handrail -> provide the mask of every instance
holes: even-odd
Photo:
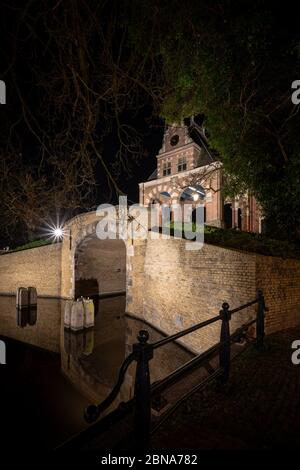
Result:
[[[249,307],[250,306],[255,304],[258,303],[259,299],[257,298],[255,299],[254,300],[242,305],[243,306],[240,306],[234,309],[230,310],[229,311],[231,315],[244,309]]]
[[[215,353],[219,351],[223,343],[217,343],[217,344],[208,349],[190,360],[170,373],[168,376],[161,380],[152,384],[151,389],[151,394],[157,394],[161,392],[166,388],[177,381],[181,379],[184,375],[188,373],[198,365],[211,357]],[[256,322],[256,318],[243,325],[234,332],[230,337],[231,343],[241,338],[245,332],[249,329],[250,326]]]
[[[152,344],[152,347],[155,349],[169,343],[195,331],[206,326],[215,322],[221,319],[221,315],[218,315],[210,319],[197,324],[182,331],[169,336]],[[237,312],[247,308],[252,305],[257,304],[259,300],[257,297],[256,299],[236,308],[228,311],[231,315]]]
[[[123,402],[115,409],[101,419],[97,421],[90,426],[74,435],[62,444],[57,446],[55,450],[58,451],[62,450],[64,451],[73,449],[78,450],[78,446],[83,445],[98,437],[100,435],[105,432],[113,425],[120,422],[133,408],[134,404],[134,398],[125,403]]]
[[[220,314],[208,320],[204,321],[175,334],[168,336],[167,337],[152,344],[153,349],[156,349],[162,346],[193,332],[204,327],[217,321],[221,319],[221,318]]]
[[[151,387],[151,393],[156,394],[160,392],[164,389],[171,384],[175,382],[180,378],[186,373],[187,373],[192,369],[208,358],[213,355],[213,353],[217,352],[219,348],[219,343],[210,348],[176,369],[163,379],[159,381],[154,383]]]
[[[128,368],[131,363],[136,359],[136,355],[132,352],[125,360],[122,364],[120,368],[118,378],[116,383],[109,395],[98,405],[89,405],[86,409],[84,414],[85,420],[89,423],[96,421],[99,417],[101,413],[111,405],[117,396],[124,381],[125,375]]]
[[[132,362],[136,361],[137,365],[136,369],[134,397],[123,405],[123,411],[131,409],[129,404],[134,406],[135,412],[135,436],[141,449],[146,448],[151,431],[151,400],[154,395],[156,396],[169,386],[182,378],[182,377],[215,353],[219,351],[219,367],[212,375],[221,377],[222,382],[226,382],[229,376],[231,343],[239,340],[252,325],[256,322],[256,343],[258,347],[262,347],[264,338],[264,313],[267,309],[262,291],[258,289],[257,298],[230,311],[228,303],[224,302],[218,315],[153,343],[148,343],[149,333],[145,330],[141,330],[137,338],[138,342],[133,345],[133,351],[121,365],[117,381],[111,392],[100,404],[88,406],[85,412],[85,418],[88,423],[92,423],[98,419],[101,413],[111,405],[117,396],[123,383],[127,369]],[[151,385],[150,381],[149,362],[153,358],[154,350],[178,339],[186,335],[218,321],[221,320],[220,342],[216,344],[178,368],[163,379]],[[236,313],[253,305],[258,304],[256,319],[252,319],[230,334],[230,322],[232,314]],[[199,389],[207,379],[203,379],[193,390]],[[116,413],[112,412],[96,424],[99,424],[111,414]],[[82,433],[88,433],[89,428]]]

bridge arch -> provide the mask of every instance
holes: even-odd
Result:
[[[107,280],[103,283],[105,275],[105,270],[102,262],[102,273],[100,267],[102,259],[94,259],[102,252],[104,254],[106,249],[113,254],[113,258],[116,262],[114,267],[112,266],[110,270],[110,278],[112,282],[112,272],[114,272],[119,279],[119,284],[123,288],[118,288],[115,283],[111,290],[126,291],[127,278],[127,274],[129,270],[130,259],[126,255],[128,248],[132,250],[132,244],[131,240],[113,239],[100,240],[97,236],[97,225],[104,216],[98,216],[95,211],[83,214],[69,220],[65,227],[65,235],[62,244],[61,290],[61,295],[65,298],[74,299],[78,293],[82,292],[79,283],[80,277],[88,279],[88,260],[94,264],[90,266],[92,275],[91,278],[99,281],[102,276],[102,287],[98,293],[106,293],[109,288]],[[118,217],[115,221],[117,226],[117,232],[118,234]],[[106,261],[107,270],[109,267],[108,258]],[[83,263],[81,273],[79,263]],[[95,272],[98,272],[99,278],[95,277]],[[86,255],[86,263],[83,261]],[[122,267],[120,264],[121,260],[123,263]],[[124,279],[122,283],[122,275]],[[117,259],[119,254],[119,260]]]

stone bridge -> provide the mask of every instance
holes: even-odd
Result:
[[[192,251],[186,250],[186,240],[171,237],[165,240],[159,233],[156,239],[109,238],[101,240],[97,236],[97,225],[107,215],[99,216],[96,211],[80,215],[68,221],[65,227],[65,235],[62,242],[0,255],[0,295],[14,295],[19,286],[36,286],[39,297],[72,298],[82,295],[86,295],[98,297],[110,293],[126,293],[126,312],[149,323],[164,333],[171,334],[201,321],[214,317],[225,300],[234,308],[253,299],[258,288],[263,289],[269,310],[266,320],[267,333],[300,325],[300,261],[295,259],[283,259],[206,244],[200,250]],[[217,328],[209,327],[201,335],[191,334],[183,344],[195,353],[202,350],[217,342],[219,333]],[[117,229],[121,221],[116,212],[114,221]],[[238,316],[236,326],[248,319]],[[250,310],[246,315],[252,315]]]
[[[113,293],[125,293],[126,289],[126,281],[130,267],[130,256],[127,255],[133,253],[133,240],[122,240],[118,235],[119,227],[119,222],[117,210],[116,216],[111,219],[116,228],[116,235],[112,232],[107,232],[107,239],[99,239],[97,235],[97,226],[104,216],[97,215],[96,211],[82,214],[68,221],[64,228],[65,235],[62,242],[61,255],[61,296],[65,298],[74,298],[80,295],[95,294],[105,295]]]

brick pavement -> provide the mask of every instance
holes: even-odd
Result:
[[[174,448],[219,449],[276,449],[281,448],[296,449],[300,444],[300,366],[293,365],[291,361],[291,343],[296,339],[300,339],[300,327],[275,333],[266,337],[265,350],[259,351],[252,347],[233,361],[229,382],[224,386],[214,383],[203,391],[197,393],[178,409],[177,413],[166,422],[152,439],[152,445],[153,449]]]

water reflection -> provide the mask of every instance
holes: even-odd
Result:
[[[37,320],[37,306],[34,306],[30,307],[16,308],[16,318],[17,326],[23,328],[27,326],[33,326],[36,324]]]
[[[75,388],[91,402],[98,402],[104,399],[110,391],[114,385],[119,368],[124,360],[126,352],[125,317],[125,296],[119,296],[100,300],[98,310],[95,315],[95,323],[94,327],[78,332],[73,332],[64,328],[62,320],[61,325],[61,368],[62,372],[73,384]],[[120,399],[125,400],[130,397],[123,390]],[[64,303],[63,301],[61,311],[64,312]],[[118,399],[114,405],[118,404]]]
[[[18,316],[18,312],[16,309],[16,298],[13,296],[0,296],[0,335],[20,341],[27,344],[53,352],[58,353],[60,352],[60,335],[61,313],[61,300],[57,299],[47,299],[39,298],[38,301],[36,316],[36,324],[31,328],[19,328],[16,324],[16,314]]]
[[[79,332],[75,332],[68,330],[64,329],[64,352],[69,355],[77,359],[83,355],[88,355],[92,354],[94,347],[94,331],[90,329],[88,330],[84,330]]]
[[[7,344],[7,363],[4,402],[11,399],[18,389],[18,396],[24,398],[24,423],[28,412],[38,439],[43,439],[42,446],[51,448],[86,426],[83,417],[83,409],[91,402],[99,402],[106,397],[114,385],[120,365],[130,352],[139,330],[145,328],[149,331],[151,342],[161,338],[161,334],[140,320],[125,316],[126,296],[117,296],[100,300],[95,319],[95,327],[75,333],[63,327],[65,300],[38,298],[37,309],[29,309],[16,310],[15,297],[0,297],[0,338],[4,338]],[[150,366],[152,383],[161,378],[192,357],[191,354],[179,346],[171,344],[158,350]],[[120,394],[113,406],[131,397],[134,389],[134,365],[129,370]],[[36,417],[32,417],[32,409],[36,410]]]

